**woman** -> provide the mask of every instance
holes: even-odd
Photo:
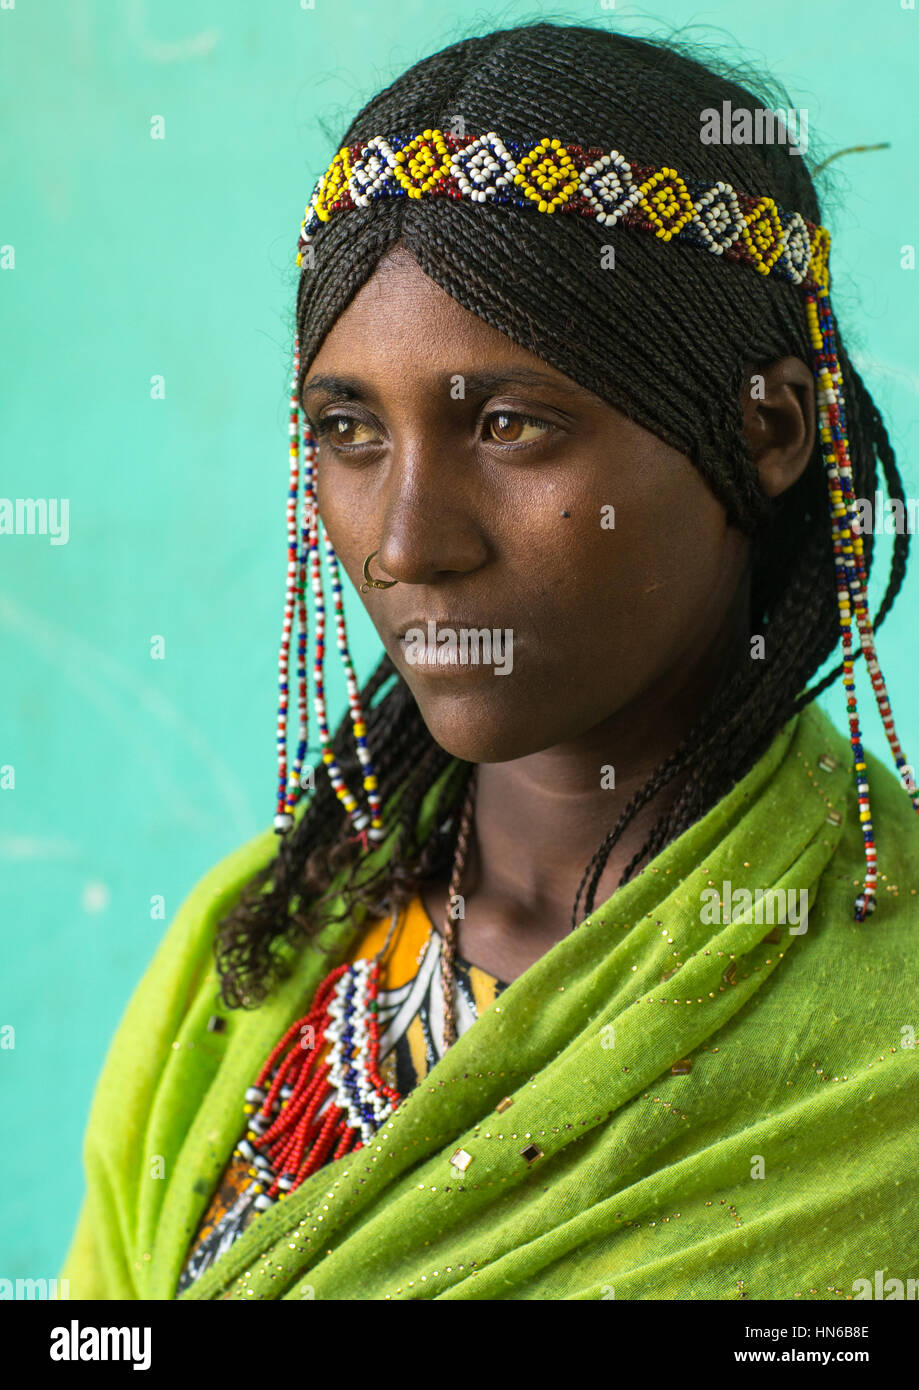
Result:
[[[919,1088],[913,1046],[918,797],[890,715],[864,599],[872,542],[855,524],[858,497],[903,493],[883,422],[836,334],[828,299],[828,240],[805,162],[789,142],[712,144],[699,138],[712,109],[763,110],[754,95],[665,47],[587,28],[537,24],[462,41],[413,67],[357,115],[307,208],[300,239],[276,825],[214,869],[185,903],[127,1011],[99,1084],[85,1147],[89,1191],[64,1272],[73,1298],[849,1298],[880,1270],[903,1281],[919,1274],[919,1239],[910,1216]],[[387,654],[361,693],[349,665],[337,561],[360,588]],[[884,716],[900,780],[861,748],[853,671],[861,648]],[[325,723],[323,660],[329,579],[351,710],[332,741]],[[809,681],[841,640],[850,740],[818,710]],[[308,768],[306,636],[315,622],[320,770]],[[286,763],[290,638],[297,610],[300,743]],[[899,535],[879,624],[903,580],[907,537]]]

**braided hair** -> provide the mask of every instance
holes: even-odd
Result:
[[[766,634],[766,658],[731,671],[691,731],[624,808],[585,868],[572,909],[572,928],[590,912],[609,856],[634,818],[676,777],[679,789],[619,878],[621,884],[702,816],[757,762],[786,721],[840,676],[841,664],[811,689],[806,686],[839,642],[831,528],[819,438],[802,477],[776,500],[762,492],[743,432],[740,399],[751,366],[789,355],[811,360],[802,296],[794,285],[761,277],[685,246],[575,218],[534,216],[513,209],[433,199],[385,199],[325,223],[315,240],[315,260],[301,272],[296,305],[302,383],[325,335],[392,246],[404,245],[428,276],[462,305],[692,459],[736,526],[751,538],[751,631]],[[821,223],[820,207],[805,160],[782,143],[706,145],[700,142],[700,112],[726,102],[749,110],[764,105],[744,86],[673,42],[643,40],[595,28],[539,22],[463,40],[413,66],[359,111],[340,144],[449,126],[459,117],[468,131],[498,130],[514,142],[557,132],[566,142],[617,149],[649,166],[674,165],[693,178],[726,181]],[[440,749],[427,730],[411,693],[387,655],[362,690],[370,749],[395,836],[390,860],[373,875],[355,874],[362,857],[322,766],[309,806],[218,928],[216,955],[223,997],[230,1007],[257,1006],[286,967],[277,946],[315,938],[335,910],[328,887],[344,869],[343,912],[359,901],[374,911],[393,910],[417,893],[419,884],[449,872],[458,826],[452,816],[474,767]],[[873,496],[881,467],[890,499],[905,500],[896,461],[881,415],[837,336],[856,496]],[[894,542],[889,582],[874,624],[884,621],[904,578],[909,536],[905,531]],[[360,778],[347,717],[334,737],[335,756],[351,786]],[[429,834],[418,836],[421,802],[439,780]],[[602,249],[614,243],[616,274],[597,274]],[[866,563],[871,565],[871,534],[864,536]]]

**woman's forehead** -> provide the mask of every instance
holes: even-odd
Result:
[[[588,396],[572,379],[458,302],[429,277],[406,249],[400,246],[382,258],[377,267],[330,328],[312,360],[306,380],[308,385],[324,375],[347,373],[355,364],[355,352],[368,370],[376,365],[383,370],[396,359],[413,362],[425,376],[460,372],[466,379],[482,371],[516,373],[521,385],[554,384]]]

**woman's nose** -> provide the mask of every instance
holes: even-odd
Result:
[[[429,442],[400,448],[389,474],[376,565],[386,576],[404,583],[429,584],[438,574],[471,572],[484,563],[490,553],[481,511],[485,500],[473,458],[466,459],[446,446]]]

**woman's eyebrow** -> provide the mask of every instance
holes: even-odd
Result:
[[[573,382],[559,380],[556,376],[523,366],[462,373],[466,391],[497,391],[504,387],[516,385],[543,387],[585,396],[591,395]]]
[[[371,390],[357,378],[326,374],[314,376],[304,383],[303,392],[304,397],[311,392],[322,390],[334,395],[351,399],[355,399],[372,394]]]
[[[546,387],[596,401],[595,396],[572,381],[561,382],[555,377],[535,369],[520,366],[468,372],[450,372],[443,374],[446,386],[452,385],[458,376],[462,377],[466,392],[494,392],[513,385]],[[355,377],[330,374],[321,374],[309,378],[304,384],[303,395],[320,390],[345,399],[371,398],[375,393],[371,386]]]

